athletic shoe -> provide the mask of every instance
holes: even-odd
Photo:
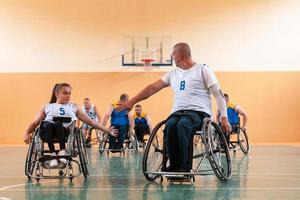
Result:
[[[60,156],[65,156],[66,155],[66,151],[63,149],[64,150],[60,150],[58,154]],[[65,164],[67,163],[67,160],[64,158],[60,158],[59,161]]]
[[[56,159],[54,159],[50,161],[50,166],[51,168],[54,167],[58,166],[58,163]],[[56,156],[56,153],[54,152],[50,155],[52,156]]]

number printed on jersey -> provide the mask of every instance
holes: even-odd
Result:
[[[61,107],[60,110],[60,115],[65,115],[65,111],[63,107]]]
[[[185,81],[181,81],[180,84],[180,90],[185,90]]]

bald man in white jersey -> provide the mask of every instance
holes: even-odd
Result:
[[[190,170],[189,151],[189,143],[191,139],[193,131],[197,128],[201,127],[204,118],[212,116],[211,99],[211,94],[215,97],[219,111],[220,109],[222,128],[227,132],[231,129],[228,121],[224,96],[220,88],[217,78],[211,68],[204,64],[198,64],[193,61],[191,57],[191,51],[189,45],[185,43],[178,43],[173,47],[172,56],[177,67],[164,75],[161,79],[147,86],[139,93],[127,102],[122,105],[118,108],[119,110],[126,109],[131,110],[135,104],[149,97],[166,87],[171,86],[175,94],[172,112],[166,123],[166,127],[164,131],[167,147],[167,152],[170,163],[170,165],[167,171],[181,172]]]

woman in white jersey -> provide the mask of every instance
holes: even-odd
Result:
[[[55,86],[54,90],[56,98],[56,102],[44,105],[33,122],[29,126],[25,132],[24,137],[24,142],[29,143],[30,133],[32,133],[39,124],[43,121],[39,133],[41,138],[48,143],[48,146],[52,156],[56,156],[53,140],[55,138],[59,139],[60,150],[58,155],[66,155],[65,146],[65,138],[69,135],[68,125],[71,123],[64,123],[57,121],[55,123],[53,118],[58,117],[67,117],[71,118],[71,121],[77,120],[77,118],[86,123],[96,128],[115,136],[117,135],[117,130],[113,128],[108,129],[104,127],[97,122],[90,119],[75,103],[70,103],[71,95],[71,86],[66,83],[62,83]],[[49,166],[54,167],[58,165],[57,159],[52,159]],[[66,159],[60,159],[61,162],[66,162]],[[54,99],[52,94],[51,102]]]

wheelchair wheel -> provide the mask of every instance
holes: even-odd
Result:
[[[99,151],[100,155],[103,155],[103,153],[105,150],[108,144],[108,142],[107,135],[105,133],[101,133],[99,137]]]
[[[76,128],[74,131],[77,149],[80,162],[81,168],[83,174],[85,179],[87,179],[87,177],[89,173],[88,171],[87,160],[82,143],[81,138],[81,133],[80,129]]]
[[[145,148],[143,159],[143,165],[142,167],[145,178],[149,181],[153,181],[157,179],[157,178],[161,176],[157,174],[152,174],[148,172],[156,172],[161,171],[163,163],[163,152],[164,154],[163,145],[163,132],[165,125],[166,120],[164,120],[156,125],[151,134]]]
[[[87,168],[88,170],[89,163],[89,159],[86,146],[85,143],[85,138],[83,133],[82,130],[78,130],[80,131],[80,141],[83,151],[84,154],[83,154],[85,158]],[[89,172],[87,169],[87,173],[89,176]]]
[[[26,158],[25,167],[25,175],[30,179],[33,173],[35,165],[35,161],[37,158],[37,154],[36,145],[34,139],[34,138],[37,133],[35,132],[30,142]]]
[[[247,133],[242,129],[240,129],[238,136],[238,140],[240,147],[244,154],[247,154],[249,150],[249,143]]]
[[[209,154],[209,160],[212,168],[215,174],[219,180],[223,182],[227,180],[231,177],[231,160],[228,145],[224,135],[222,131],[218,125],[214,122],[211,121],[206,124],[205,125],[205,129],[208,141],[207,146],[208,146]]]
[[[134,133],[133,138],[133,139],[134,140],[130,141],[130,148],[135,150],[134,151],[136,154],[138,151],[139,146],[137,137]]]

